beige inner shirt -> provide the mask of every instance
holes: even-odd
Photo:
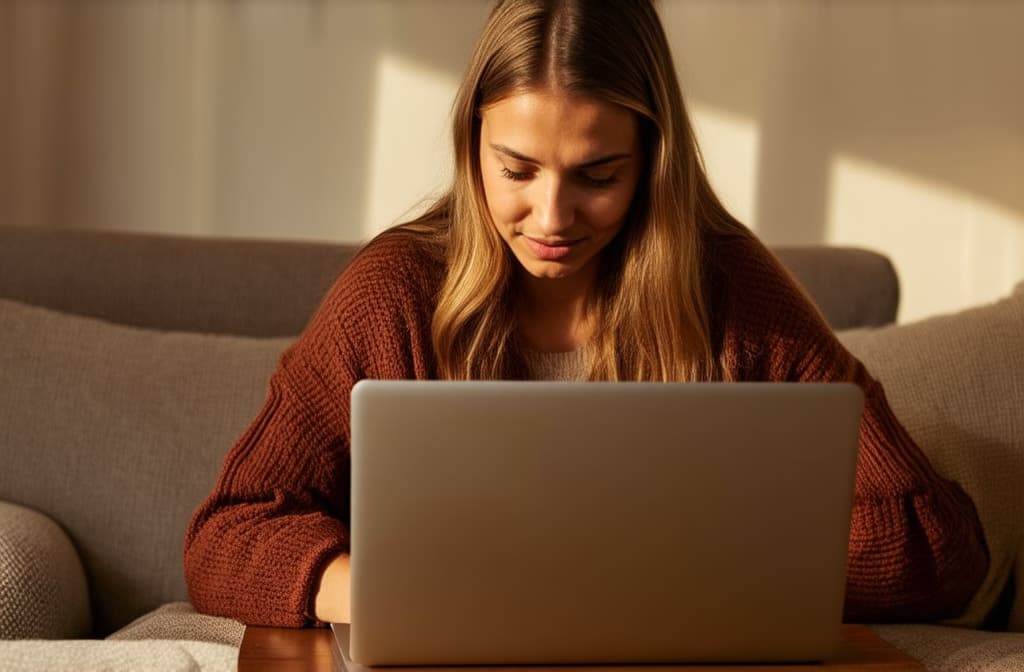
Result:
[[[589,369],[589,358],[588,351],[586,347],[567,352],[543,352],[525,349],[523,353],[530,380],[569,381],[586,381]]]

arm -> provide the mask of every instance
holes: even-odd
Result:
[[[765,250],[747,246],[736,256],[752,260],[730,279],[727,337],[729,351],[743,353],[734,360],[741,379],[815,382],[850,381],[859,385],[865,393],[851,524],[845,609],[847,621],[922,621],[954,616],[961,612],[985,576],[988,565],[988,553],[978,515],[972,501],[958,485],[941,477],[893,414],[880,384],[870,376],[864,366],[843,348],[816,309]]]
[[[302,336],[283,356],[270,382],[267,399],[256,418],[230,451],[212,493],[194,514],[185,539],[185,573],[191,599],[199,611],[236,618],[248,624],[299,627],[347,617],[347,576],[349,485],[349,406],[351,389],[360,378],[430,378],[430,298],[437,283],[437,269],[421,262],[406,239],[390,238],[373,242],[356,258],[330,291]]]
[[[859,458],[851,523],[845,616],[848,621],[923,621],[956,616],[964,609],[988,571],[988,551],[974,503],[958,484],[941,477],[892,412],[881,385],[871,378],[863,366],[855,360],[852,380],[865,389],[865,406],[861,425]]]
[[[322,335],[309,333],[286,353],[270,382],[268,396],[258,416],[228,454],[213,491],[195,514],[187,531],[185,546],[185,574],[192,602],[200,612],[232,617],[249,624],[299,627],[311,624],[316,618],[310,598],[330,560],[349,548],[345,522],[348,493],[348,394],[356,374],[318,373],[307,360],[309,347],[320,347]]]

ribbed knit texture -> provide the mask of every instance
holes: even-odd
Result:
[[[232,617],[247,623],[298,627],[313,623],[312,603],[318,575],[329,558],[348,549],[349,392],[358,379],[424,379],[436,377],[429,325],[444,267],[407,236],[387,235],[370,244],[338,279],[300,339],[283,355],[262,410],[228,455],[213,492],[195,514],[186,535],[185,568],[192,602],[201,612]],[[855,381],[865,392],[849,554],[845,618],[859,621],[928,620],[955,615],[967,602],[987,571],[987,553],[974,504],[958,486],[941,478],[892,414],[881,388],[838,342],[820,315],[763,245],[752,239],[714,240],[708,251],[713,331],[722,362],[735,380],[804,381]]]
[[[588,348],[579,348],[573,351],[561,352],[544,352],[532,350],[524,350],[523,355],[529,378],[533,380],[562,381],[578,382],[587,380],[588,374]]]

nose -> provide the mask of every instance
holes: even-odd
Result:
[[[570,229],[573,225],[575,213],[575,197],[571,189],[560,180],[552,178],[544,181],[539,192],[538,200],[534,207],[534,213],[540,229],[546,236],[555,236]]]

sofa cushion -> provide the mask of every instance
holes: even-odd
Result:
[[[266,393],[266,382],[281,353],[291,339],[260,339],[145,330],[57,312],[0,299],[0,451],[4,456],[0,477],[0,499],[18,503],[48,514],[64,528],[79,551],[90,587],[94,633],[103,636],[163,603],[186,599],[182,561],[184,530],[193,511],[211,488],[227,451],[255,415]]]
[[[238,648],[242,642],[245,626],[236,620],[198,613],[189,602],[174,602],[162,606],[155,610],[142,616],[109,636],[107,640],[182,640],[224,644]]]
[[[927,670],[938,672],[1019,672],[1024,669],[1024,633],[985,632],[945,626],[899,624],[872,626],[878,636],[922,663]]]
[[[841,340],[881,381],[895,413],[941,474],[960,483],[973,499],[978,510],[991,555],[990,570],[965,612],[952,623],[969,627],[980,627],[1005,590],[1024,537],[1024,392],[1024,282],[1009,297],[995,303],[910,324],[840,333]]]
[[[82,566],[77,553],[67,536],[55,522],[43,514],[24,507],[0,501],[0,639],[56,639],[82,637],[90,631],[90,615],[88,590]]]

